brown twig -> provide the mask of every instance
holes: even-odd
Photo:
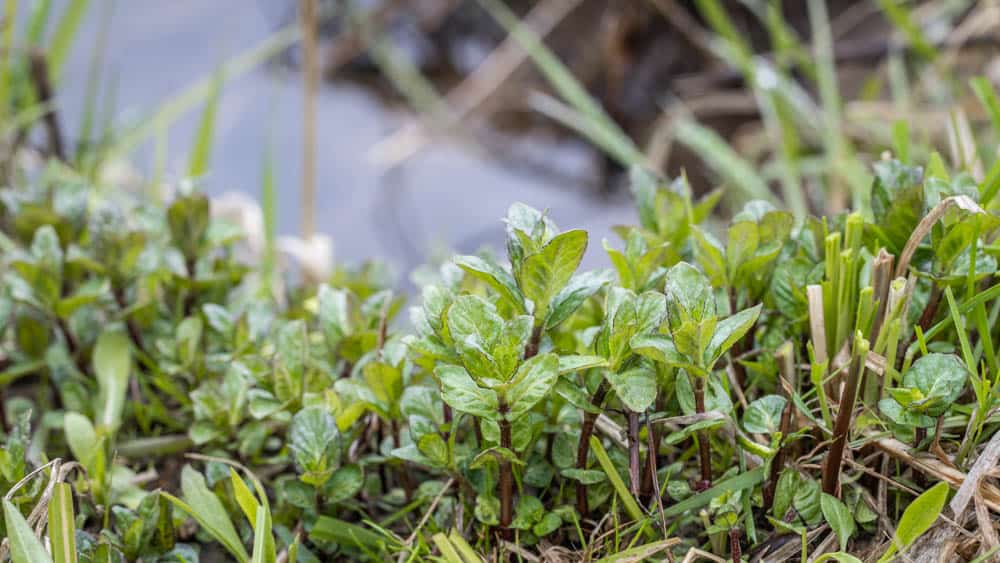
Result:
[[[513,478],[511,462],[505,457],[499,462],[499,489],[501,505],[501,511],[499,527],[500,538],[508,541],[512,540],[512,531],[510,527],[513,517]],[[498,422],[500,433],[500,447],[512,452],[512,431],[510,421],[506,420],[506,415],[510,407],[501,399],[499,406],[500,418]]]
[[[43,53],[38,51],[30,51],[29,56],[31,77],[39,102],[47,106],[43,118],[47,132],[50,152],[61,161],[66,161],[66,157],[63,144],[63,138],[58,115],[53,104],[54,96],[50,80],[47,59]]]
[[[833,441],[824,465],[822,479],[824,492],[834,496],[839,496],[840,468],[852,418],[861,375],[867,355],[867,341],[856,337],[854,356],[838,411],[837,418],[835,422]]]

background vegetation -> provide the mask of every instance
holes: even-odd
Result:
[[[988,77],[966,75],[957,61],[997,10],[991,3],[877,4],[889,23],[886,60],[861,93],[878,110],[859,119],[844,101],[826,3],[807,1],[808,36],[794,30],[778,3],[742,3],[767,31],[769,54],[740,31],[730,6],[707,0],[666,10],[693,18],[706,49],[740,79],[760,118],[750,143],[730,143],[683,105],[671,104],[646,148],[507,3],[485,0],[478,3],[548,86],[537,108],[605,153],[627,175],[638,218],[604,245],[610,269],[582,269],[588,232],[556,226],[561,215],[514,202],[507,211],[505,251],[456,256],[411,274],[420,294],[406,301],[376,264],[330,268],[307,219],[294,269],[280,259],[274,224],[277,187],[270,158],[261,167],[261,209],[248,205],[232,216],[197,186],[209,166],[220,91],[225,81],[301,39],[307,97],[318,88],[314,28],[322,14],[303,11],[304,33],[286,29],[140,122],[120,129],[91,100],[79,142],[69,144],[52,98],[87,1],[68,2],[63,11],[7,0],[8,22],[19,8],[29,10],[26,27],[5,26],[0,67],[0,123],[4,124],[0,226],[3,281],[0,293],[0,492],[3,496],[1,560],[20,562],[132,561],[521,560],[807,561],[992,560],[1000,551],[997,533],[1000,406],[997,260],[1000,106]],[[190,179],[163,193],[160,177],[130,188],[108,180],[107,169],[190,108],[203,107],[188,161]],[[449,134],[466,111],[377,37],[363,12],[354,14],[369,54],[387,79],[421,112],[422,127]],[[665,175],[663,149],[675,143],[694,151],[720,190],[694,189],[686,174]],[[315,139],[304,131],[305,166]],[[316,187],[306,178],[303,202]],[[926,107],[947,109],[927,118]]]

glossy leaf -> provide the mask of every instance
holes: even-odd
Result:
[[[498,403],[496,391],[479,387],[472,379],[464,368],[456,366],[444,365],[438,367],[434,372],[441,384],[443,400],[456,410],[482,418],[495,419],[498,415]]]
[[[509,409],[506,418],[511,421],[516,420],[526,413],[549,394],[558,377],[559,371],[558,355],[549,353],[536,356],[524,362],[520,367],[510,383],[509,389],[506,393]]]

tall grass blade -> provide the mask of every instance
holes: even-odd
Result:
[[[680,119],[675,126],[674,137],[701,157],[710,167],[733,187],[739,190],[747,199],[759,199],[774,202],[775,198],[764,181],[756,171],[753,165],[744,159],[715,132],[691,119]]]
[[[642,163],[644,158],[641,152],[632,141],[589,94],[563,63],[551,52],[531,29],[521,23],[516,16],[504,3],[497,0],[479,0],[480,5],[513,37],[522,45],[549,83],[563,99],[567,103],[580,113],[582,118],[592,122],[584,131],[600,130],[607,138],[614,139],[613,146],[590,139],[606,150],[626,167]]]
[[[26,31],[26,44],[31,47],[40,47],[41,45],[51,12],[52,0],[40,0],[35,3]]]
[[[57,483],[54,487],[51,499],[48,506],[48,534],[54,563],[76,563],[77,559],[75,536],[75,516],[74,512],[72,490],[70,485],[66,483]]]
[[[910,11],[897,0],[878,0],[878,4],[888,19],[904,36],[914,51],[924,58],[931,59],[936,57],[937,51],[914,20]]]
[[[984,77],[981,76],[970,79],[970,85],[975,94],[989,115],[993,129],[996,134],[1000,135],[1000,102],[997,97],[989,80]]]
[[[629,491],[622,478],[614,466],[611,460],[599,439],[595,436],[591,436],[590,440],[591,448],[601,467],[608,477],[613,486],[615,491],[622,501],[630,517],[636,522],[640,522],[645,519],[645,514]]]
[[[12,51],[14,31],[16,24],[17,0],[5,0],[3,19],[0,23],[2,27],[2,38],[0,42],[2,49],[0,53],[0,121],[4,120],[10,106],[12,73],[11,69],[13,57]]]
[[[90,0],[70,0],[58,22],[49,43],[47,54],[51,80],[54,85],[58,85],[62,69],[65,63],[80,26],[90,4]]]
[[[212,84],[211,90],[206,101],[194,142],[191,154],[188,173],[190,177],[195,178],[201,177],[207,172],[210,161],[219,101],[224,80],[223,72],[221,67],[217,72]]]
[[[219,71],[223,72],[227,79],[234,79],[253,69],[291,45],[298,39],[299,34],[295,26],[289,26],[277,32],[250,49],[226,63],[221,69],[202,79],[162,104],[147,118],[131,129],[123,132],[105,154],[105,158],[120,157],[129,153],[150,137],[169,125],[196,106],[209,98],[212,94]]]

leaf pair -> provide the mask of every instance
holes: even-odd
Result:
[[[434,371],[441,385],[443,400],[454,409],[477,417],[495,421],[501,418],[510,421],[516,421],[547,396],[555,384],[559,374],[559,360],[555,354],[548,353],[535,356],[522,363],[509,381],[491,385],[487,382],[476,382],[463,367],[451,365],[441,365]],[[501,404],[506,409],[501,413]]]

